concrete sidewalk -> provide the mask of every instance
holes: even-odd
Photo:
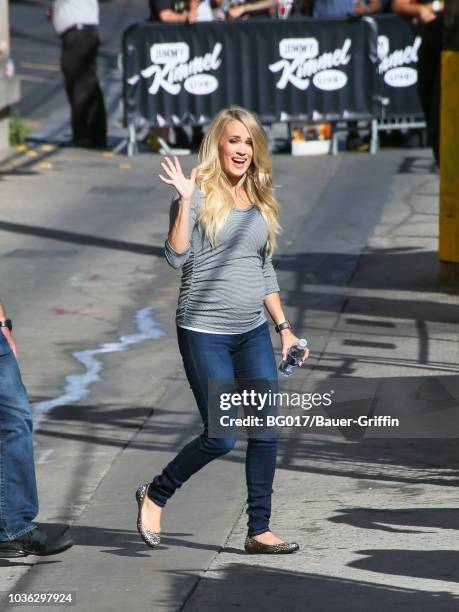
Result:
[[[273,501],[272,529],[284,538],[298,540],[302,549],[293,556],[247,556],[242,549],[246,528],[243,441],[230,455],[209,465],[173,498],[165,511],[162,548],[149,551],[136,534],[134,488],[157,473],[182,445],[199,432],[200,424],[175,345],[173,322],[178,276],[164,264],[161,253],[167,222],[168,192],[155,182],[160,160],[155,156],[141,156],[128,161],[64,149],[51,159],[52,168],[29,167],[27,176],[19,171],[3,177],[2,280],[10,306],[19,313],[18,338],[21,346],[30,346],[21,363],[32,399],[41,401],[60,395],[65,375],[76,371],[71,353],[136,332],[131,321],[136,309],[151,306],[162,336],[138,344],[124,354],[106,353],[100,378],[90,386],[87,398],[53,409],[36,434],[41,506],[40,520],[61,531],[70,523],[77,545],[59,557],[2,561],[1,592],[74,591],[77,611],[118,610],[286,609],[324,612],[366,610],[456,610],[458,605],[458,551],[453,532],[459,527],[456,490],[458,461],[457,440],[349,440],[333,431],[281,440]],[[316,378],[382,378],[447,376],[452,390],[458,390],[458,297],[437,282],[437,232],[438,182],[429,152],[409,150],[325,158],[302,159],[277,156],[274,163],[283,212],[284,231],[275,263],[288,315],[300,335],[307,335],[313,353],[308,370],[298,373],[306,390],[311,371]],[[31,304],[41,312],[43,324],[38,331],[30,321]]]

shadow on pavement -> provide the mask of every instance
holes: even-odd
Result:
[[[450,292],[450,287],[440,282],[438,278],[439,263],[437,252],[422,250],[416,247],[402,247],[380,248],[368,247],[361,253],[319,252],[303,252],[274,256],[273,261],[276,271],[295,272],[295,279],[292,285],[293,293],[307,291],[309,284],[333,285],[352,288],[376,288],[385,290],[398,289],[412,289],[419,293],[437,291]],[[357,264],[359,268],[359,275],[352,274]],[[351,283],[348,276],[352,275]]]
[[[69,533],[75,542],[75,546],[95,547],[100,549],[102,553],[125,557],[146,557],[171,547],[178,548],[185,548],[199,550],[207,550],[218,552],[222,550],[221,546],[190,541],[185,538],[193,537],[194,533],[162,531],[161,540],[161,545],[153,550],[146,546],[136,530],[117,529],[109,527],[98,527],[83,525],[76,525],[71,527]],[[62,524],[48,523],[39,523],[47,532],[63,531],[68,527]],[[133,512],[131,516],[135,516],[136,508],[132,504]]]
[[[2,159],[0,165],[0,182],[3,177],[12,175],[17,176],[24,175],[28,176],[38,174],[38,171],[34,171],[34,167],[53,157],[58,153],[59,149],[57,146],[53,146],[52,150],[43,151],[38,147],[35,149],[28,149],[34,153],[34,157],[24,158],[24,151],[17,151],[12,153],[7,157]]]
[[[459,530],[459,513],[458,508],[416,508],[390,509],[354,508],[340,510],[340,514],[327,520],[334,523],[345,524],[360,528],[383,531],[393,533],[426,533],[425,529],[417,529],[413,527],[432,528],[427,533],[434,533],[439,529],[446,529]]]
[[[228,610],[239,609],[264,612],[279,610],[318,612],[353,612],[370,610],[374,612],[385,612],[389,609],[398,610],[429,610],[437,612],[452,612],[457,609],[459,599],[452,594],[445,591],[422,591],[410,588],[399,588],[392,586],[303,572],[295,572],[243,564],[228,563],[214,578],[204,576],[182,610],[188,612],[222,609]]]
[[[349,567],[385,574],[421,578],[431,580],[439,580],[457,583],[459,576],[459,551],[449,550],[396,550],[358,550],[356,554],[365,555],[366,559],[361,559],[350,563]]]
[[[164,253],[164,248],[141,244],[106,238],[62,230],[38,226],[34,226],[23,224],[0,221],[0,230],[23,235],[35,236],[69,243],[127,252],[151,256],[163,257]]]

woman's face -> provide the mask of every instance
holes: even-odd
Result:
[[[247,171],[253,159],[253,145],[251,136],[244,124],[237,120],[233,119],[227,123],[219,142],[219,158],[222,169],[232,184],[236,184],[239,180]]]

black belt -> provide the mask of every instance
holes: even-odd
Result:
[[[95,24],[75,24],[69,28],[64,31],[60,36],[62,37],[71,32],[75,30],[82,30],[88,28],[95,28],[98,26]]]

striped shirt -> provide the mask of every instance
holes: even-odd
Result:
[[[266,294],[280,291],[270,255],[266,253],[268,230],[266,222],[255,205],[243,209],[233,208],[227,222],[217,237],[217,245],[214,249],[205,237],[197,220],[197,215],[204,198],[201,190],[195,190],[190,207],[190,243],[188,249],[182,253],[175,251],[167,239],[165,243],[165,258],[173,268],[182,268],[182,276],[176,315],[176,325],[186,327],[191,327],[199,330],[220,333],[241,333],[249,331],[266,321],[263,304]],[[178,199],[171,202],[170,221],[172,226],[178,211]]]

